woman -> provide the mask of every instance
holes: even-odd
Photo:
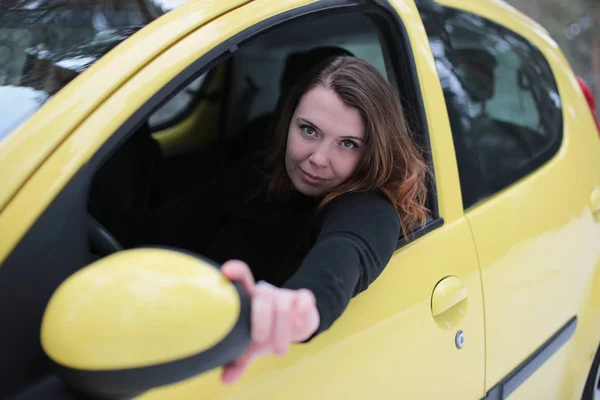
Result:
[[[400,231],[404,234],[425,222],[427,214],[425,204],[427,167],[408,132],[401,107],[387,82],[374,67],[355,57],[340,56],[327,59],[308,72],[291,90],[282,104],[275,130],[276,145],[268,172],[267,202],[258,195],[259,201],[241,201],[246,209],[224,223],[223,230],[204,253],[218,260],[226,253],[234,256],[223,264],[222,271],[231,280],[240,282],[251,295],[251,346],[239,359],[224,368],[222,381],[229,384],[238,380],[251,362],[258,357],[270,354],[285,355],[291,343],[303,342],[325,330],[341,315],[351,298],[367,288],[382,271],[392,256]],[[256,275],[275,284],[254,281]],[[240,196],[233,193],[225,198],[240,200]],[[262,211],[257,211],[258,204],[266,205]],[[242,186],[251,180],[240,178]],[[231,209],[239,210],[239,203]]]

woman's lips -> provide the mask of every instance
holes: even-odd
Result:
[[[299,168],[303,175],[303,180],[307,183],[311,184],[312,185],[316,185],[325,182],[327,179],[322,178],[308,173],[300,168]]]

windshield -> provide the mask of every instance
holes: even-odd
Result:
[[[114,47],[154,19],[181,4],[187,0],[0,0],[0,116],[0,142],[4,139],[65,85]]]

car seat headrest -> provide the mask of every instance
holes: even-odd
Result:
[[[464,88],[474,101],[481,102],[487,101],[494,96],[495,82],[495,70],[498,64],[494,55],[484,49],[473,49],[468,48],[464,49],[455,49],[453,52],[457,66],[456,70],[458,78],[461,82]]]
[[[314,66],[329,57],[346,55],[347,56],[353,56],[353,54],[347,50],[336,46],[323,46],[313,48],[307,51],[297,52],[290,53],[286,58],[284,70],[280,82],[280,93],[285,93],[301,78],[303,74],[310,70]]]

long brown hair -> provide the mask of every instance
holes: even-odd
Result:
[[[323,207],[338,196],[347,192],[381,190],[393,204],[399,215],[404,236],[417,225],[425,223],[428,211],[425,205],[427,194],[427,186],[426,181],[429,169],[412,138],[407,126],[401,105],[387,82],[375,68],[363,60],[348,56],[338,56],[326,59],[312,69],[294,85],[281,105],[275,130],[275,146],[271,160],[272,175],[269,185],[269,193],[281,197],[286,197],[295,189],[285,170],[285,160],[288,132],[292,117],[302,96],[317,85],[321,85],[334,91],[345,104],[358,110],[365,122],[365,151],[356,170],[350,178],[324,195],[319,207]]]

